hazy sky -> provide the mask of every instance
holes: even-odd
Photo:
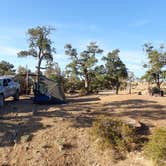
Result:
[[[50,25],[56,28],[56,31],[51,36],[57,51],[57,54],[55,54],[54,59],[63,69],[69,61],[68,57],[64,53],[64,44],[71,43],[75,47],[83,50],[90,41],[96,41],[104,51],[103,55],[106,54],[113,49],[119,48],[121,51],[120,56],[129,69],[134,72],[137,76],[141,76],[146,71],[142,68],[142,64],[145,60],[145,56],[142,50],[143,44],[146,42],[152,42],[156,45],[162,43],[166,43],[166,25],[165,21],[166,15],[166,0],[85,0],[0,0],[0,61],[5,60],[14,64],[16,68],[20,65],[27,66],[33,70],[35,69],[36,61],[32,58],[17,58],[16,53],[20,50],[27,49],[27,37],[26,33],[27,29],[39,25]],[[101,57],[99,56],[99,62]]]

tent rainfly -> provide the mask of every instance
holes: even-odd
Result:
[[[62,87],[60,83],[57,82],[47,78],[45,76],[41,76],[40,79],[39,86],[39,90],[37,93],[34,86],[34,103],[45,104],[49,103],[52,104],[64,104],[66,102],[64,92]]]

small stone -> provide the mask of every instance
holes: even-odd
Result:
[[[58,149],[59,147],[59,151],[63,151],[64,149],[64,145],[59,145]]]
[[[26,146],[25,149],[27,152],[29,150],[29,146]]]
[[[24,142],[28,142],[32,140],[33,135],[32,134],[30,135],[25,135],[21,137],[21,142],[26,143]]]
[[[126,118],[124,121],[125,123],[131,125],[133,127],[137,128],[141,127],[141,123],[138,121],[134,119],[130,118]]]

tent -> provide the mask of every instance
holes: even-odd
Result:
[[[34,86],[34,97],[33,99],[34,103],[43,104],[62,104],[66,103],[64,92],[62,87],[60,83],[57,82],[59,81],[54,81],[45,77],[46,76],[40,76],[39,88],[36,87],[36,83]]]

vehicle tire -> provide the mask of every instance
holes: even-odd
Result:
[[[0,108],[4,106],[4,98],[3,94],[0,94]]]
[[[19,91],[17,90],[15,95],[12,97],[14,97],[14,101],[18,101],[19,99]]]

